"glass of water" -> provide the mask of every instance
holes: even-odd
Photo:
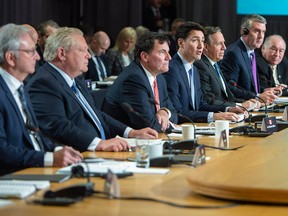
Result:
[[[149,158],[149,148],[150,148],[149,144],[149,140],[145,139],[136,139],[136,147],[135,152],[136,156],[135,159],[136,163],[136,167],[145,168],[149,168],[150,163]]]

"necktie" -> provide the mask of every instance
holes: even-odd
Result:
[[[97,61],[101,76],[102,80],[106,79],[105,78],[105,75],[104,70],[102,66],[102,62],[100,58],[101,57],[95,56]]]
[[[188,70],[189,76],[189,82],[191,95],[191,99],[194,110],[195,108],[195,89],[194,84],[193,71],[194,73],[193,69],[193,65],[189,71]]]
[[[157,82],[156,78],[155,77],[153,84],[153,88],[155,100],[156,104],[155,103],[156,111],[157,113],[160,109],[160,105],[159,94]]]
[[[251,55],[251,61],[252,71],[254,80],[255,90],[257,94],[259,92],[258,89],[257,77],[256,64],[255,53],[253,52],[249,55]]]
[[[31,135],[35,138],[36,144],[41,149],[39,150],[44,150],[44,148],[43,143],[39,134],[40,130],[36,126],[35,122],[33,120],[32,115],[28,107],[26,98],[24,92],[24,88],[22,84],[18,89],[17,92],[18,90],[19,97],[24,115],[25,115],[26,119],[25,125]],[[33,140],[32,141],[33,143]]]
[[[214,67],[218,75],[224,89],[226,95],[227,97],[226,87],[221,75],[220,70],[220,69],[217,63],[216,64],[215,62]]]
[[[279,85],[280,83],[278,79],[277,71],[277,67],[278,66],[275,65],[271,66],[273,78],[276,85]]]
[[[73,82],[73,86],[72,84],[71,88],[75,94],[78,100],[79,100],[86,112],[90,117],[91,118],[98,129],[100,133],[101,139],[106,140],[104,130],[101,123],[90,105],[83,95],[82,94],[78,88],[75,82]]]

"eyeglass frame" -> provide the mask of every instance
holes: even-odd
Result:
[[[17,49],[17,51],[20,51],[25,52],[31,57],[33,57],[36,53],[37,52],[36,48],[32,49]]]

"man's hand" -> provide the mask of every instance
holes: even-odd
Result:
[[[230,112],[237,113],[237,114],[244,113],[244,110],[240,107],[238,106],[234,106],[236,107],[229,107],[228,111]]]
[[[53,166],[56,167],[62,167],[77,163],[84,159],[80,152],[75,150],[71,147],[65,146],[65,147],[59,150],[54,152],[53,155]]]
[[[272,90],[265,90],[264,92],[259,95],[259,97],[265,101],[265,103],[269,105],[269,104],[273,103],[274,100],[278,98],[274,93]]]
[[[111,152],[111,151],[115,152],[124,151],[128,150],[130,147],[126,140],[125,140],[121,138],[111,138],[113,139],[105,140],[101,140],[97,146],[96,149],[96,151],[107,151]]]
[[[166,131],[170,126],[169,116],[167,112],[165,110],[161,110],[161,108],[155,115],[157,119],[159,124],[161,125],[161,129],[162,131]]]
[[[281,96],[282,94],[283,87],[281,87],[281,84],[280,86],[268,88],[264,89],[264,93],[266,91],[272,91],[274,95]]]
[[[134,130],[134,129],[129,132],[128,137],[140,138],[147,139],[157,139],[158,137],[158,132],[153,129],[152,129],[148,127],[140,130]]]
[[[237,114],[230,112],[223,112],[221,113],[214,113],[213,118],[214,122],[216,120],[228,120],[234,122],[238,121],[240,118]]]

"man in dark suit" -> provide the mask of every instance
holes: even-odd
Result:
[[[89,45],[89,51],[91,55],[91,58],[89,59],[88,66],[88,70],[84,75],[85,79],[90,79],[93,81],[102,81],[106,78],[110,76],[111,74],[109,70],[109,60],[107,56],[105,55],[106,51],[110,46],[110,41],[109,37],[105,32],[101,31],[99,31],[94,34],[90,44]]]
[[[23,84],[23,80],[30,74],[34,73],[36,60],[40,59],[35,49],[35,45],[28,33],[27,28],[11,24],[3,26],[0,30],[0,66],[0,155],[0,175],[13,172],[22,169],[30,167],[51,166],[66,166],[78,162],[83,159],[80,153],[74,150],[70,147],[65,147],[60,150],[53,152],[54,147],[51,141],[43,137],[39,131],[37,121],[28,95]]]
[[[124,122],[128,125],[137,128],[143,128],[148,126],[158,131],[165,131],[170,128],[171,122],[177,124],[178,120],[177,115],[168,95],[166,83],[162,74],[168,71],[169,60],[171,59],[169,53],[168,39],[165,35],[153,32],[145,32],[139,39],[135,47],[135,61],[125,68],[115,81],[112,86],[108,89],[102,109],[110,115],[122,122]],[[125,103],[130,104],[131,108],[124,106]]]
[[[261,52],[256,53],[257,65],[257,69],[260,79],[260,85],[265,88],[269,88],[278,86],[282,87],[282,96],[288,96],[287,86],[288,82],[288,61],[285,55],[286,48],[286,44],[282,36],[278,35],[272,35],[267,37],[264,42],[261,48]]]
[[[120,138],[112,138],[118,135],[128,137],[134,137],[157,138],[158,133],[150,128],[135,130],[130,128],[95,108],[93,100],[88,90],[77,76],[87,71],[88,60],[91,56],[82,32],[79,29],[63,27],[58,29],[55,33],[50,36],[46,42],[47,44],[44,53],[45,58],[48,62],[43,65],[27,84],[33,105],[41,128],[45,133],[58,142],[63,144],[72,146],[80,151],[119,151],[126,150],[130,147],[125,140]]]
[[[169,95],[172,102],[177,112],[188,117],[193,121],[202,122],[210,122],[219,119],[225,119],[233,121],[237,121],[239,119],[238,115],[232,112],[243,112],[243,110],[238,107],[227,107],[223,105],[215,106],[209,105],[203,98],[199,74],[196,68],[193,64],[195,60],[200,60],[204,45],[204,28],[197,23],[191,22],[187,22],[177,28],[176,39],[178,43],[178,53],[174,55],[169,65],[169,69],[168,73],[164,74],[167,82]],[[226,111],[233,111],[231,112],[224,112]]]
[[[224,55],[223,59],[220,63],[220,67],[231,90],[237,98],[249,99],[254,98],[257,93],[267,104],[273,102],[277,98],[275,94],[280,91],[277,89],[263,89],[259,84],[259,76],[256,70],[256,65],[253,61],[253,57],[255,59],[254,49],[258,48],[263,44],[264,37],[266,30],[266,19],[259,15],[247,15],[242,19],[241,24],[241,38],[227,48]],[[230,84],[230,80],[234,82],[243,89],[238,88]],[[255,65],[255,71],[253,74],[253,65]]]
[[[243,99],[237,99],[234,95],[230,90],[222,73],[219,67],[217,62],[223,58],[225,49],[226,49],[224,37],[219,27],[205,26],[205,39],[203,53],[200,60],[195,61],[194,65],[196,66],[199,72],[201,83],[202,90],[204,94],[204,97],[209,104],[216,105],[236,106],[237,104],[244,107],[248,109],[257,103],[256,100],[252,99],[245,102]]]

